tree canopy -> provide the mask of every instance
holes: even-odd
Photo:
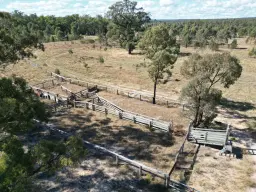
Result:
[[[176,42],[176,37],[169,30],[167,26],[162,24],[162,25],[155,26],[147,30],[141,39],[139,44],[140,48],[146,52],[146,56],[152,61],[149,64],[148,69],[149,75],[152,80],[154,83],[154,92],[153,103],[155,104],[156,91],[156,87],[160,80],[164,78],[164,74],[167,74],[169,78],[171,75],[171,73],[170,69],[172,69],[174,63],[176,62],[180,49],[179,45]]]
[[[59,168],[64,166],[76,164],[85,154],[82,139],[75,137],[69,137],[66,141],[61,138],[58,141],[54,140],[38,139],[35,144],[30,144],[26,142],[22,138],[27,137],[28,133],[36,133],[41,130],[35,124],[35,119],[42,121],[47,121],[49,115],[44,104],[40,102],[38,98],[28,86],[23,79],[14,77],[13,79],[4,78],[0,79],[0,148],[0,191],[25,191],[35,191],[35,187],[33,183],[34,176],[40,172],[44,172],[54,171]]]
[[[110,18],[113,25],[109,28],[110,32],[109,33],[109,37],[113,37],[114,39],[118,39],[121,47],[129,49],[127,50],[130,55],[132,51],[135,47],[137,41],[136,37],[136,33],[143,30],[143,25],[151,20],[148,13],[144,12],[143,8],[137,8],[137,2],[128,0],[125,0],[117,2],[110,7],[109,6],[109,10],[106,15]]]
[[[224,86],[225,88],[229,88],[241,75],[242,71],[242,67],[238,59],[232,56],[228,53],[223,53],[221,54],[218,53],[214,54],[210,54],[202,56],[198,54],[194,54],[190,56],[188,60],[184,61],[183,65],[181,67],[181,74],[187,78],[192,80],[183,88],[181,96],[181,100],[186,102],[189,109],[188,116],[192,117],[193,125],[196,127],[201,125],[208,126],[211,122],[216,116],[216,107],[220,102],[222,92],[214,87],[217,84]]]

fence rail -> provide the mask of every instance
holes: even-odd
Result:
[[[214,145],[221,146],[225,146],[228,140],[231,130],[230,125],[228,125],[226,130],[212,129],[198,128],[194,128],[192,127],[189,132],[188,140],[195,143],[202,144]]]
[[[97,89],[102,90],[109,92],[119,94],[117,95],[122,95],[127,96],[131,98],[139,99],[142,101],[152,102],[153,98],[153,95],[151,94],[139,91],[131,90],[130,89],[107,85],[104,85],[97,83],[86,81],[79,80],[71,78],[69,78],[56,74],[52,72],[51,75],[59,80],[64,81],[68,81],[68,82],[82,86],[86,86],[87,88],[92,87],[97,87]],[[184,103],[181,103],[175,100],[162,96],[156,96],[156,104],[162,105],[166,105],[167,107],[174,106],[181,106],[183,110],[186,106]]]
[[[172,124],[167,122],[156,120],[157,119],[148,118],[138,114],[135,115],[126,111],[119,111],[112,108],[109,108],[105,106],[102,106],[88,102],[74,101],[74,106],[77,107],[82,107],[88,109],[92,109],[93,111],[97,111],[105,113],[107,116],[107,114],[111,114],[117,116],[121,119],[124,119],[132,121],[135,123],[137,123],[147,125],[151,128],[158,129],[165,132],[170,132],[171,130]]]
[[[169,174],[170,177],[171,175],[175,169],[177,165],[179,156],[182,154],[180,153],[183,153],[185,145],[186,142],[189,136],[190,131],[191,127],[191,123],[190,122],[188,129],[188,131],[180,148],[177,154],[176,153],[175,160],[173,166],[170,171]]]
[[[130,159],[110,150],[100,146],[92,143],[85,140],[83,140],[84,144],[93,148],[94,149],[99,150],[110,155],[114,157],[115,159],[116,164],[117,164],[121,161],[125,162],[126,163],[131,166],[136,167],[138,170],[138,176],[141,177],[144,171],[145,172],[151,174],[164,180],[164,183],[166,187],[170,187],[184,192],[184,191],[189,192],[200,192],[195,189],[184,184],[171,179],[170,178],[167,174],[161,171],[147,166],[143,164],[136,161]],[[53,131],[58,131],[61,135],[70,136],[72,135],[55,127],[53,124],[45,124],[46,127]],[[38,123],[40,123],[40,121],[36,120],[34,120]]]

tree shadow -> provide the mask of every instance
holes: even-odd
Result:
[[[179,55],[179,57],[186,57],[191,55],[193,53],[187,52],[180,52]]]
[[[256,109],[256,108],[252,103],[246,102],[242,102],[230,100],[226,98],[222,98],[220,104],[222,107],[228,109],[233,110],[244,111],[242,112],[246,111]]]

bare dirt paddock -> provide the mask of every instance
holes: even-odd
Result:
[[[85,140],[105,147],[129,158],[140,162],[153,168],[161,170],[167,173],[169,172],[173,164],[175,156],[179,149],[184,138],[182,137],[170,136],[165,133],[158,133],[150,131],[147,127],[118,119],[118,118],[111,116],[107,117],[103,114],[97,112],[89,111],[82,109],[75,109],[71,108],[67,114],[53,117],[51,122],[61,129],[76,134],[80,134]],[[193,144],[190,145],[193,149]]]

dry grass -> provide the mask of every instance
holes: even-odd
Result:
[[[107,147],[107,148],[120,153],[127,157],[141,162],[149,166],[166,172],[170,171],[172,165],[176,154],[184,137],[171,137],[166,135],[166,133],[158,133],[152,132],[146,127],[142,125],[134,124],[128,121],[124,121],[112,116],[107,117],[103,114],[96,112],[79,109],[71,109],[68,114],[54,117],[51,121],[52,122],[59,127],[68,131],[72,131],[82,135],[84,139],[96,144]]]
[[[99,95],[113,103],[122,108],[126,110],[152,117],[162,120],[170,122],[171,121],[173,121],[175,129],[182,129],[182,127],[185,131],[189,122],[188,118],[183,117],[182,110],[181,108],[176,107],[168,108],[165,106],[153,105],[150,103],[140,101],[137,99],[130,98],[123,96],[113,94],[106,92],[100,92]]]
[[[250,177],[253,173],[252,164],[252,156],[245,156],[242,160],[231,157],[225,156],[219,156],[218,153],[220,151],[212,149],[201,147],[198,156],[192,175],[188,184],[200,191],[209,192],[234,192],[232,191],[241,192],[245,192],[249,187],[254,185]]]

